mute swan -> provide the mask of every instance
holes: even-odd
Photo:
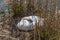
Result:
[[[44,24],[44,18],[40,18],[39,16],[26,16],[28,17],[23,17],[19,23],[17,25],[18,29],[23,30],[33,30],[35,26],[36,23],[39,23],[40,26],[43,26]]]

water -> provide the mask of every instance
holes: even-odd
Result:
[[[8,15],[8,11],[6,11],[8,8],[9,3],[7,3],[2,0],[0,0],[0,18],[4,15],[1,13],[1,9],[3,11]]]

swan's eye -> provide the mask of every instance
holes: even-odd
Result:
[[[34,22],[32,20],[28,20],[30,22]]]

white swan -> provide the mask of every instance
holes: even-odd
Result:
[[[19,23],[18,22],[17,27],[21,30],[33,30],[35,26],[35,24],[39,22],[39,25],[42,26],[44,25],[44,19],[39,17],[40,16],[26,16],[28,17],[23,17]]]

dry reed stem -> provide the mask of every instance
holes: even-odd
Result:
[[[14,40],[19,40],[19,39],[11,37],[12,36],[4,35],[0,35],[0,37],[4,37],[13,39]]]

